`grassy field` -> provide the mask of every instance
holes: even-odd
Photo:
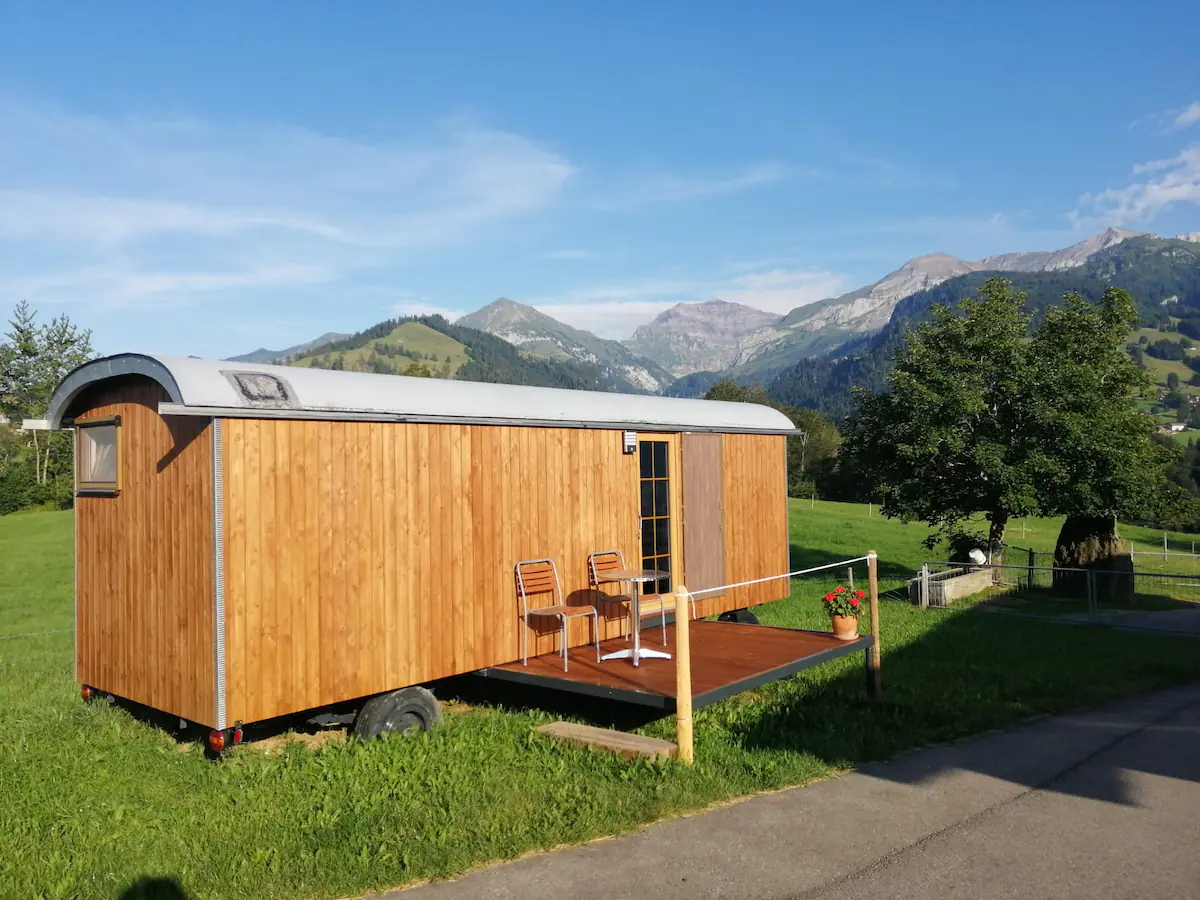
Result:
[[[69,632],[0,640],[0,896],[28,898],[112,898],[143,877],[173,878],[189,898],[333,898],[426,878],[450,876],[482,862],[637,828],[646,822],[754,792],[799,784],[909,749],[1015,723],[1034,715],[1075,708],[1200,678],[1200,658],[1195,641],[985,614],[977,610],[922,612],[902,603],[883,604],[884,698],[876,703],[865,696],[860,658],[849,657],[697,712],[697,765],[634,762],[571,748],[534,736],[532,726],[560,717],[612,722],[613,708],[592,704],[551,711],[522,702],[547,703],[529,694],[451,705],[442,729],[416,738],[389,738],[374,743],[277,741],[240,748],[222,764],[207,762],[197,744],[181,743],[113,706],[82,704],[72,679]],[[42,513],[0,518],[0,635],[71,627],[70,514]],[[928,555],[919,545],[925,529],[868,517],[865,506],[793,503],[793,558],[809,566],[878,549],[884,586],[897,584]],[[790,598],[757,610],[766,624],[827,628],[819,603],[822,579],[797,583]],[[1026,540],[1050,547],[1057,529],[1052,521],[1026,525]],[[669,719],[638,723],[642,732],[670,738],[674,723]]]
[[[463,344],[423,324],[415,322],[406,322],[384,337],[373,340],[361,347],[343,352],[345,368],[349,370],[365,370],[365,365],[374,350],[386,344],[398,346],[409,352],[436,356],[438,360],[424,360],[425,364],[436,373],[449,377],[455,374],[468,360],[466,348]],[[326,368],[338,354],[327,354],[305,357],[295,361],[294,365],[308,367],[319,361]],[[402,371],[412,360],[399,357],[391,361]],[[450,360],[447,370],[445,360],[448,356]]]

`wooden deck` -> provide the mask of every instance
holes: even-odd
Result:
[[[869,650],[873,643],[869,634],[851,642],[839,641],[830,633],[701,620],[690,622],[693,698],[694,708],[711,704],[757,686],[780,679],[850,653]],[[519,661],[480,670],[480,676],[603,697],[675,711],[675,659],[644,659],[637,668],[626,658],[597,663],[593,644],[569,650],[569,671],[563,672],[561,658],[556,652],[530,658],[526,667]],[[667,625],[667,647],[663,646],[659,628],[643,628],[641,638],[644,648],[674,650],[674,625]],[[631,646],[620,638],[601,642],[601,654]],[[871,655],[865,652],[867,666]]]

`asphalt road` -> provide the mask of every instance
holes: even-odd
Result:
[[[644,900],[648,898],[871,898],[1088,898],[1200,898],[1200,684],[1088,712],[1038,720],[1015,729],[921,751],[820,784],[759,797],[691,817],[657,824],[635,834],[490,867],[458,879],[385,895],[393,900],[527,900],[532,897]]]

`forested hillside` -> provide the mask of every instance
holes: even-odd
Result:
[[[1083,267],[1059,271],[1024,273],[976,272],[959,276],[905,298],[897,306],[888,325],[874,337],[838,349],[832,357],[804,360],[783,372],[769,384],[769,393],[781,403],[817,409],[838,420],[854,407],[850,389],[857,385],[876,392],[884,388],[892,354],[908,331],[929,317],[933,305],[956,305],[959,300],[972,294],[986,279],[1000,275],[1009,278],[1017,290],[1027,293],[1026,307],[1033,312],[1035,327],[1047,307],[1060,304],[1065,293],[1074,291],[1093,301],[1109,286],[1118,286],[1132,293],[1142,322],[1150,326],[1169,325],[1172,316],[1200,315],[1200,244],[1148,237],[1131,239],[1098,254]]]

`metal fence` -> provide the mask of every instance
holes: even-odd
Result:
[[[975,566],[940,561],[925,563],[917,576],[907,584],[909,601],[921,607],[939,607],[985,602],[1038,614],[1063,615],[1099,620],[1114,612],[1150,611],[1180,608],[1200,603],[1200,574],[1142,570],[1104,570],[1006,563],[989,566]]]

